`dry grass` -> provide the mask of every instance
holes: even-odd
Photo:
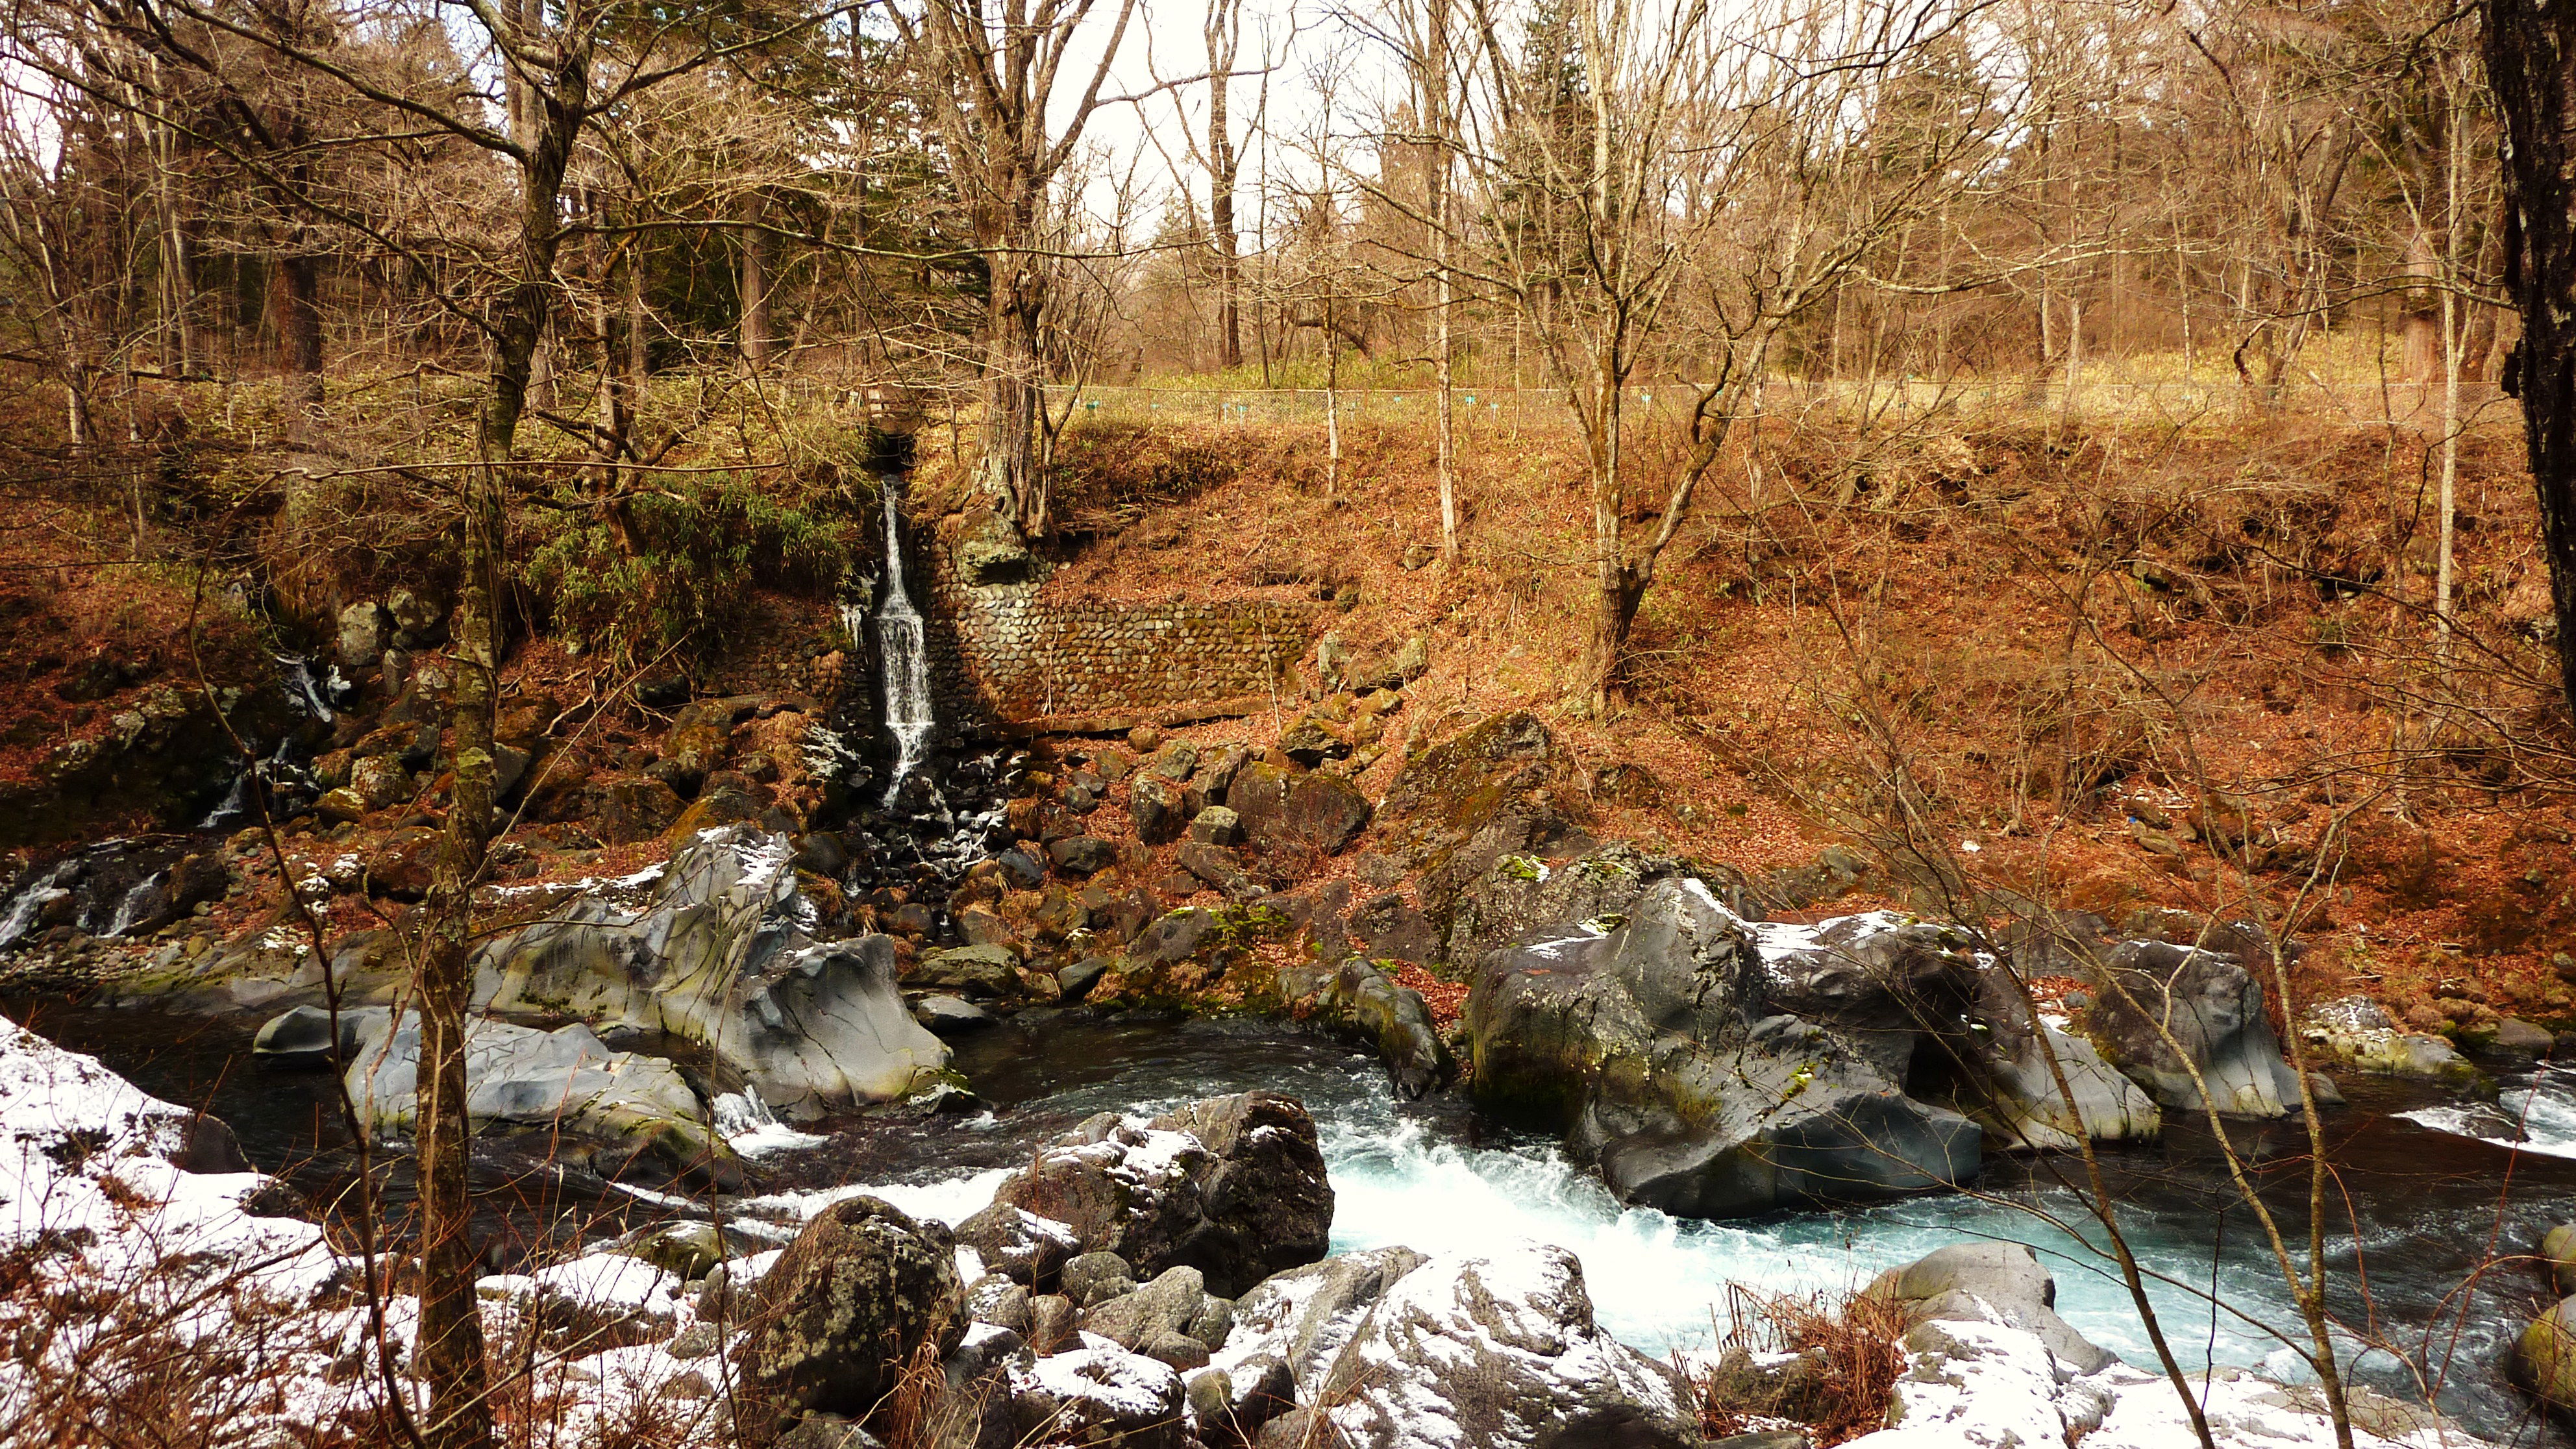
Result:
[[[1713,1438],[1748,1432],[1785,1420],[1803,1425],[1818,1446],[1833,1446],[1884,1427],[1905,1362],[1900,1340],[1908,1327],[1903,1306],[1880,1296],[1824,1292],[1770,1294],[1731,1284],[1727,1306],[1730,1324],[1722,1339],[1720,1361],[1693,1375],[1704,1433]]]

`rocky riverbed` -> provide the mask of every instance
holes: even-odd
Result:
[[[1529,1241],[1423,1252],[1400,1244],[1335,1252],[1336,1189],[1315,1119],[1295,1097],[1257,1092],[1187,1103],[1154,1116],[1101,1113],[1044,1140],[954,1224],[853,1186],[738,1203],[731,1227],[690,1213],[575,1256],[484,1278],[478,1292],[495,1342],[524,1345],[525,1392],[574,1443],[650,1416],[667,1442],[717,1442],[783,1429],[795,1443],[853,1443],[908,1381],[912,1443],[1704,1445],[1713,1355],[1643,1353],[1603,1326],[1585,1263],[1563,1246]],[[380,1349],[402,1373],[410,1322],[398,1287],[379,1320],[363,1301],[361,1268],[271,1176],[243,1169],[225,1133],[29,1032],[0,1036],[0,1118],[9,1126],[7,1250],[24,1279],[6,1303],[15,1342],[43,1344],[0,1365],[18,1422],[61,1409],[68,1394],[125,1387],[140,1352],[228,1366],[192,1403],[234,1417],[213,1442],[256,1443],[364,1423],[381,1411]],[[2020,1245],[1963,1242],[1884,1275],[1871,1288],[1904,1324],[1890,1426],[1855,1443],[2168,1445],[2189,1432],[2171,1385],[2095,1346],[2055,1311],[2051,1275]],[[2332,1443],[2315,1393],[2223,1367],[2195,1383],[2222,1444]],[[2362,1446],[2479,1443],[2421,1410],[2361,1394]],[[1794,1354],[1756,1364],[1757,1377],[1795,1372]],[[1796,1443],[1787,1427],[1745,1444]]]
[[[901,1439],[934,1407],[961,1433],[1149,1444],[1301,1442],[1679,1443],[1773,1419],[1779,1393],[1710,1397],[1749,1333],[1736,1287],[1846,1295],[1931,1253],[1893,1326],[1905,1356],[1886,1441],[2171,1443],[2181,1410],[2106,1259],[2075,1150],[2093,1148],[2162,1317],[2192,1329],[2183,1363],[2239,1438],[2318,1433],[2298,1317],[2235,1186],[2231,1155],[2294,1236],[2303,1233],[2301,1103],[2321,1103],[2347,1206],[2327,1228],[2346,1371],[2420,1401],[2429,1334],[2451,1335],[2432,1398],[2500,1437],[2530,1427],[2529,1404],[2501,1390],[2513,1282],[2453,1230],[2474,1218],[2497,1255],[2533,1244],[2576,1184],[2541,1168],[2498,1199],[2494,1139],[2525,1130],[2482,1067],[2358,997],[2306,1011],[2283,1036],[2267,985],[2300,948],[2248,922],[2164,913],[2022,913],[2001,932],[1883,905],[1820,919],[1811,905],[1860,879],[1844,859],[1765,877],[1590,836],[1567,757],[1535,717],[1503,714],[1408,755],[1374,803],[1350,779],[1400,697],[1401,677],[1325,702],[1258,750],[1137,736],[1024,756],[990,849],[891,876],[850,859],[862,825],[830,832],[717,776],[776,762],[778,711],[737,699],[684,710],[700,800],[655,850],[485,890],[468,1068],[498,1341],[534,1345],[596,1420],[646,1404],[705,1435],[862,1419]],[[213,1074],[165,1090],[236,1114],[253,1154],[343,1211],[355,1145],[333,1135],[340,1093],[399,1174],[417,1052],[397,929],[217,928],[253,890],[264,837],[88,853],[25,884],[7,907],[29,980],[83,979],[111,1010],[36,1008],[143,1074],[171,1033],[231,1033]],[[374,845],[355,822],[296,837],[279,880],[327,919],[398,918],[415,824]],[[276,1373],[296,1413],[380,1413],[343,1320]],[[268,1310],[312,1326],[351,1309],[345,1262]],[[2486,1066],[2536,1090],[2549,1035],[2504,1022]],[[2452,1433],[2427,1410],[2370,1398],[2368,1421],[2394,1443]],[[240,1184],[243,1222],[295,1205],[263,1180]],[[2005,1240],[2043,1256],[1965,1261],[1955,1251]],[[181,1336],[211,1353],[232,1331],[209,1322]],[[148,1133],[124,1157],[172,1155]]]

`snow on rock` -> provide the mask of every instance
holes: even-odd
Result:
[[[214,1449],[251,1449],[352,1436],[357,1443],[383,1427],[381,1365],[389,1358],[407,1393],[419,1392],[407,1373],[419,1315],[414,1297],[384,1300],[381,1331],[363,1296],[361,1263],[333,1252],[318,1224],[259,1211],[292,1196],[260,1172],[189,1172],[170,1159],[206,1157],[198,1114],[148,1095],[95,1061],[0,1019],[0,1257],[23,1269],[0,1292],[0,1442],[77,1442],[99,1415],[145,1416],[170,1437]],[[721,1419],[703,1387],[722,1360],[681,1361],[661,1342],[619,1342],[540,1353],[530,1364],[535,1399],[546,1403],[563,1444],[588,1443],[646,1416],[671,1432],[655,1442],[718,1444]],[[668,1275],[638,1260],[600,1255],[542,1269],[515,1281],[528,1304],[550,1299],[601,1305],[629,1339],[687,1329],[695,1318]],[[487,1329],[498,1344],[530,1321],[507,1290],[483,1304]]]
[[[1908,1367],[1898,1380],[1890,1427],[1849,1442],[1849,1449],[2053,1449],[2074,1440],[2088,1449],[2164,1449],[2196,1442],[2185,1405],[2165,1377],[2117,1361],[2095,1374],[2079,1374],[2032,1333],[1998,1324],[1943,1320],[1918,1325],[1906,1338]],[[2241,1370],[2220,1368],[2196,1385],[2219,1449],[2329,1449],[2335,1442],[2334,1428],[2319,1390],[2280,1385]],[[2357,1388],[2352,1391],[2355,1449],[2493,1449],[2430,1411]]]
[[[171,1160],[189,1156],[197,1114],[145,1094],[92,1059],[0,1020],[0,1210],[0,1250],[32,1255],[31,1271],[48,1284],[108,1284],[162,1272],[201,1283],[230,1275],[240,1277],[239,1289],[275,1304],[300,1305],[339,1276],[342,1266],[313,1223],[257,1214],[243,1205],[273,1181],[255,1172],[201,1174],[184,1171]]]
[[[1009,1378],[1014,1414],[1028,1442],[1059,1443],[1121,1442],[1138,1446],[1180,1443],[1184,1415],[1184,1387],[1178,1372],[1161,1362],[1128,1352],[1107,1340],[1085,1335],[1083,1347],[1012,1367]]]
[[[1462,1449],[1582,1442],[1616,1442],[1641,1449],[1698,1444],[1696,1415],[1673,1371],[1612,1338],[1597,1326],[1579,1260],[1562,1248],[1530,1242],[1483,1254],[1422,1255],[1399,1247],[1349,1254],[1275,1276],[1241,1298],[1235,1328],[1214,1364],[1240,1380],[1266,1362],[1286,1364],[1302,1404],[1323,1405],[1349,1442],[1364,1449],[1422,1446]]]

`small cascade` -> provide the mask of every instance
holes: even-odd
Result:
[[[165,902],[164,884],[169,878],[167,871],[159,871],[130,886],[121,896],[109,926],[100,934],[110,937],[121,936],[141,925],[161,918]]]
[[[80,862],[75,858],[57,863],[19,889],[8,901],[5,912],[0,912],[0,951],[14,946],[30,933],[46,907],[70,894],[66,883],[78,874]]]
[[[339,679],[336,665],[330,668],[327,679],[316,677],[310,660],[306,656],[283,654],[274,656],[281,669],[281,682],[290,700],[311,717],[327,725],[337,719],[331,698],[336,695],[344,696],[349,692],[345,682]]]
[[[881,684],[886,725],[896,744],[896,755],[882,802],[891,807],[906,778],[922,763],[935,719],[931,695],[923,618],[909,598],[904,572],[900,531],[899,490],[893,478],[883,479],[887,563],[884,595],[873,621],[882,667]]]
[[[710,1101],[710,1110],[717,1132],[739,1153],[749,1155],[811,1147],[827,1141],[825,1137],[796,1130],[779,1121],[760,1094],[747,1088],[744,1092],[716,1094]]]

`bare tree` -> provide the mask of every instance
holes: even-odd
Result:
[[[1101,52],[1060,126],[1049,115],[1077,44],[1093,38],[1088,28],[1098,0],[927,0],[917,16],[895,6],[887,12],[919,55],[933,108],[970,218],[972,244],[986,266],[988,296],[982,343],[983,395],[978,482],[1002,514],[1026,536],[1042,536],[1049,526],[1047,479],[1037,457],[1043,349],[1040,332],[1048,273],[1042,236],[1049,190],[1075,154],[1123,40],[1137,0],[1118,0]]]

